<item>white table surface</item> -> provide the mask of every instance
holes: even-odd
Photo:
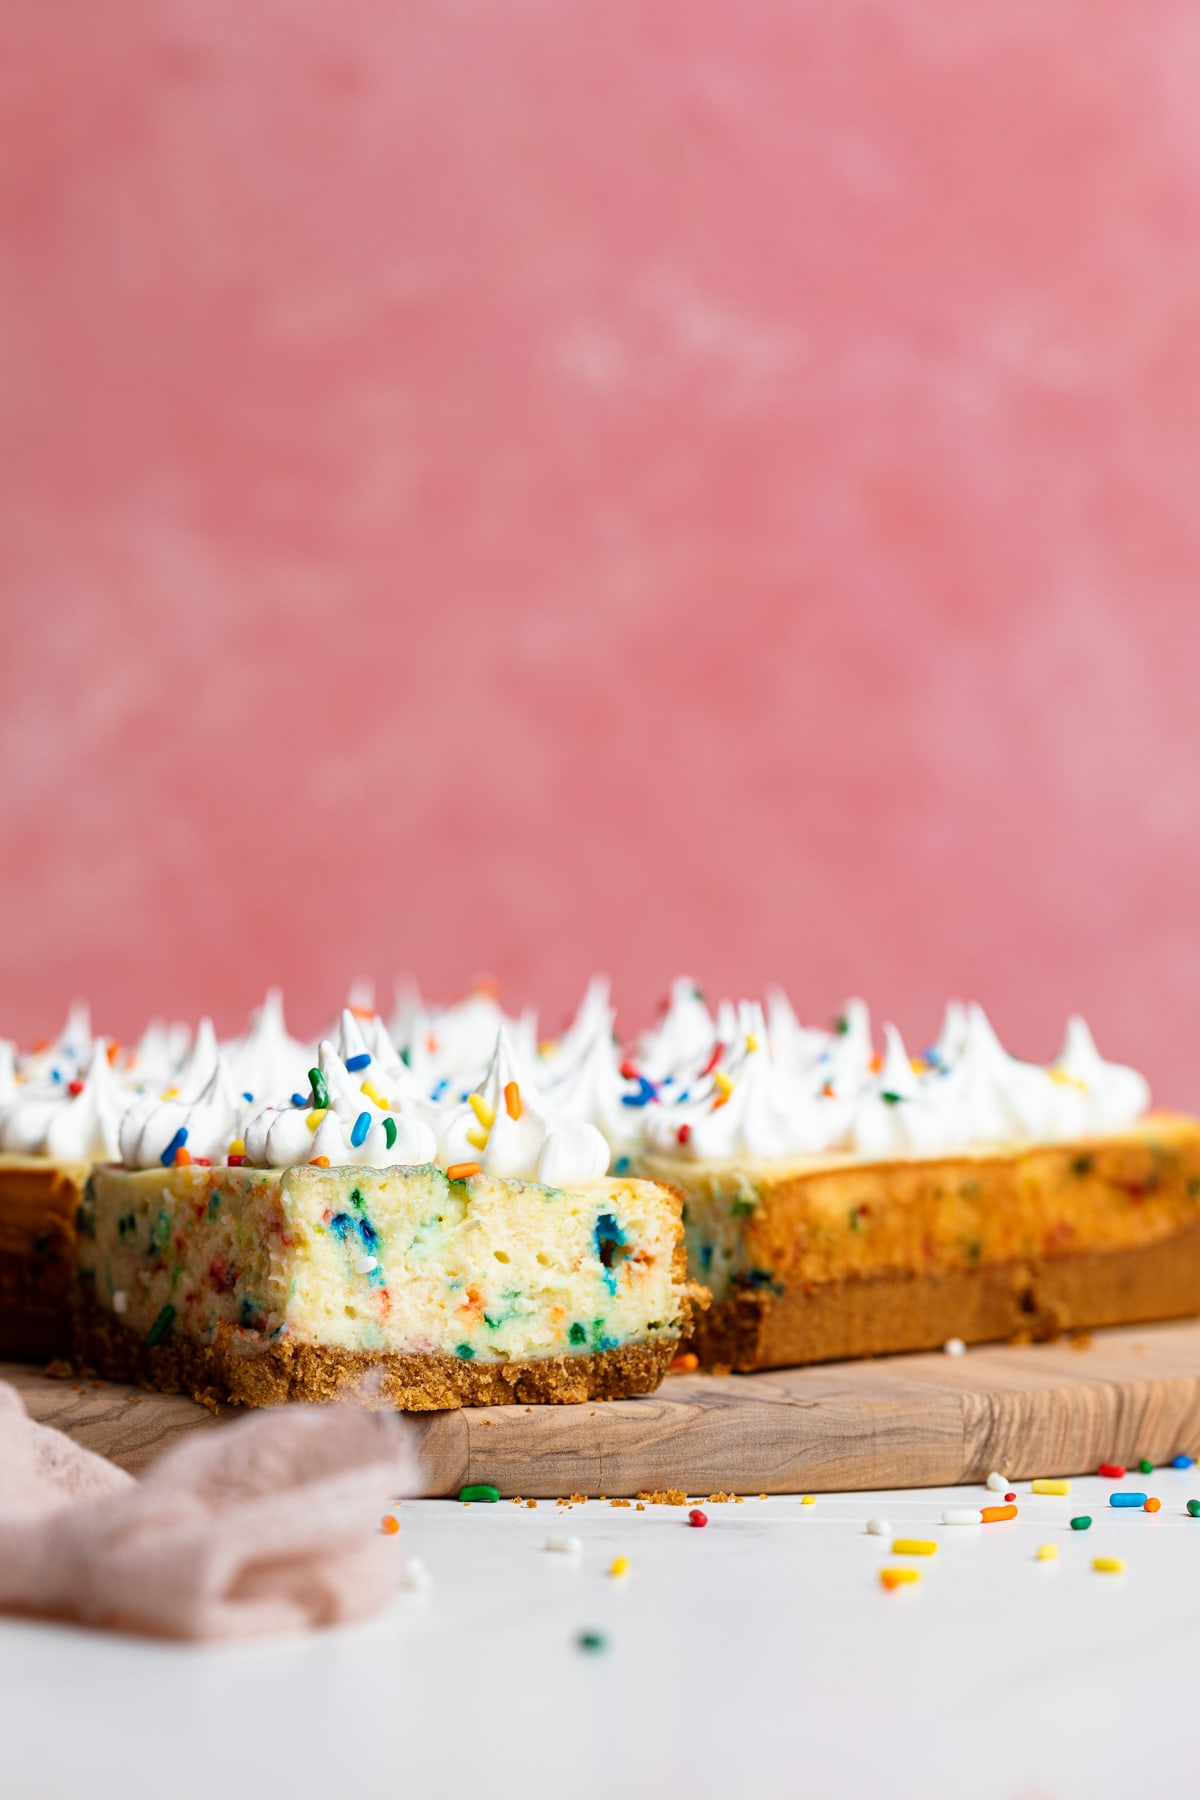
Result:
[[[0,1705],[5,1727],[0,1789],[6,1800],[289,1796],[588,1800],[588,1796],[866,1796],[900,1800],[1098,1800],[1174,1780],[1187,1793],[1200,1765],[1200,1525],[1183,1503],[1200,1492],[1200,1471],[1164,1470],[1123,1482],[1160,1495],[1160,1514],[1111,1510],[1109,1481],[1076,1478],[1069,1498],[1036,1498],[1019,1482],[1019,1520],[975,1529],[942,1526],[943,1506],[996,1501],[981,1488],[772,1499],[706,1506],[710,1525],[694,1530],[680,1508],[616,1509],[595,1500],[573,1509],[405,1501],[395,1553],[424,1558],[434,1582],[365,1626],[250,1647],[187,1649],[32,1623],[0,1622]],[[884,1592],[876,1572],[901,1560],[863,1528],[872,1515],[940,1544],[916,1587]],[[544,1549],[552,1532],[582,1538],[578,1563]],[[1096,1554],[1125,1557],[1123,1576],[1093,1573]],[[607,1649],[589,1654],[576,1643],[585,1628],[605,1633]],[[1058,1543],[1056,1563],[1035,1560],[1040,1542]],[[618,1553],[631,1560],[626,1579],[606,1573]],[[1089,1511],[1092,1530],[1073,1534],[1067,1520]]]

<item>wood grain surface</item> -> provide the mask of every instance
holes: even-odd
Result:
[[[721,1378],[696,1374],[670,1376],[658,1393],[633,1400],[572,1406],[495,1407],[412,1416],[421,1438],[428,1496],[453,1495],[465,1482],[490,1481],[506,1496],[633,1495],[644,1489],[683,1488],[690,1493],[827,1491],[976,1482],[994,1468],[1014,1478],[1092,1471],[1103,1460],[1165,1462],[1178,1452],[1200,1453],[1200,1321],[1098,1333],[1090,1343],[977,1348],[958,1358],[936,1353]],[[233,1409],[215,1415],[188,1399],[80,1379],[53,1379],[34,1366],[7,1364],[0,1375],[20,1388],[30,1414],[135,1472],[188,1430],[218,1428]]]

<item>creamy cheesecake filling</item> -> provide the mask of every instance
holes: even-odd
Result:
[[[207,1346],[222,1332],[252,1351],[283,1338],[345,1350],[449,1356],[492,1361],[582,1354],[678,1336],[684,1292],[675,1254],[680,1232],[678,1196],[650,1181],[602,1180],[569,1189],[483,1175],[453,1181],[438,1167],[264,1170],[191,1166],[132,1172],[107,1167],[96,1170],[81,1221],[81,1268],[97,1302],[152,1345],[175,1333]]]

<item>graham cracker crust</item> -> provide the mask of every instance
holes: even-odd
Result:
[[[50,1158],[0,1155],[0,1359],[35,1360],[69,1355],[71,1344],[71,1302],[76,1256],[75,1219],[88,1170],[86,1165],[55,1162]]]
[[[1048,1260],[1014,1260],[966,1270],[855,1276],[775,1293],[768,1288],[745,1288],[694,1317],[691,1332],[680,1347],[695,1353],[703,1366],[744,1371],[941,1348],[952,1337],[970,1344],[1001,1340],[1050,1340],[1067,1331],[1186,1317],[1200,1313],[1200,1226],[1199,1222],[1149,1246],[1067,1254]]]
[[[236,1348],[228,1330],[209,1347],[169,1337],[154,1347],[83,1293],[75,1307],[75,1357],[89,1369],[109,1379],[143,1383],[165,1393],[186,1392],[206,1406],[218,1402],[269,1407],[292,1401],[350,1401],[381,1409],[426,1411],[522,1403],[572,1404],[597,1399],[619,1399],[652,1392],[659,1386],[679,1345],[676,1338],[575,1356],[488,1363],[452,1357],[353,1352],[284,1340],[252,1351]]]

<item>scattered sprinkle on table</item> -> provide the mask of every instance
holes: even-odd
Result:
[[[1035,1479],[1031,1485],[1031,1491],[1037,1495],[1048,1495],[1057,1496],[1068,1495],[1071,1491],[1071,1484],[1069,1480],[1051,1479]]]
[[[1115,1557],[1107,1557],[1101,1556],[1093,1559],[1093,1568],[1096,1572],[1118,1574],[1123,1573],[1125,1566],[1123,1559]]]
[[[1148,1513],[1157,1513],[1161,1508],[1161,1502],[1157,1497],[1149,1496],[1144,1503],[1144,1510]]]
[[[707,1515],[701,1509],[695,1508],[688,1513],[688,1522],[691,1527],[703,1527],[707,1525],[708,1521]]]
[[[893,1590],[902,1585],[915,1583],[919,1581],[919,1571],[912,1568],[885,1568],[879,1571],[879,1579],[884,1589]]]
[[[810,1506],[815,1504],[815,1496],[811,1494],[807,1494],[803,1496],[802,1495],[801,1504],[805,1506]]]
[[[676,1374],[693,1373],[698,1367],[698,1358],[695,1353],[685,1352],[674,1357],[669,1366],[669,1373]]]
[[[1008,1486],[1007,1479],[994,1470],[986,1477],[986,1485],[989,1490],[995,1492],[1003,1492]]]
[[[1171,1466],[1176,1469],[1185,1470],[1194,1466],[1194,1458],[1185,1454],[1181,1454],[1173,1458]]]
[[[1126,1473],[1126,1466],[1115,1463],[1101,1463],[1098,1473],[1101,1477],[1113,1479],[1122,1479]]]
[[[1090,1515],[1081,1515],[1072,1518],[1070,1521],[1070,1528],[1074,1531],[1083,1531],[1089,1529],[1092,1524],[1092,1519]]]
[[[1116,1508],[1143,1508],[1147,1497],[1144,1492],[1136,1491],[1115,1491],[1110,1494],[1109,1499],[1110,1506]]]
[[[1015,1502],[1017,1496],[1015,1492],[1006,1492],[1004,1495],[1005,1504]]]
[[[1154,1472],[1155,1465],[1148,1459],[1142,1458],[1138,1464],[1139,1472],[1146,1474]]]
[[[936,1554],[938,1547],[937,1541],[906,1538],[899,1538],[892,1543],[892,1554],[901,1555],[930,1556]]]
[[[981,1509],[981,1522],[985,1523],[1002,1522],[1018,1516],[1018,1508],[1013,1503],[1001,1506],[992,1506]]]
[[[402,1584],[409,1589],[426,1589],[432,1585],[432,1579],[426,1565],[421,1558],[413,1556],[406,1559],[402,1569]]]
[[[954,1508],[943,1511],[942,1516],[942,1524],[950,1526],[979,1526],[982,1522],[982,1514],[979,1508]]]
[[[880,1536],[888,1536],[892,1532],[889,1522],[881,1518],[872,1518],[866,1522],[866,1531],[869,1535]]]
[[[946,1341],[943,1348],[945,1354],[952,1357],[962,1357],[966,1351],[965,1342],[960,1338],[951,1338]]]
[[[1200,1517],[1200,1499],[1193,1498],[1187,1501],[1187,1511],[1190,1516],[1195,1517]]]
[[[381,1530],[388,1535],[393,1535],[399,1532],[400,1528],[399,1522],[392,1514],[385,1514],[381,1519],[380,1524]]]
[[[629,1559],[624,1556],[618,1556],[611,1562],[608,1573],[611,1577],[618,1578],[626,1576],[629,1572],[630,1566]]]
[[[579,1634],[576,1641],[579,1648],[587,1652],[599,1652],[607,1649],[607,1640],[603,1634],[597,1631],[586,1631]]]
[[[498,1489],[490,1484],[470,1484],[460,1489],[458,1498],[462,1502],[468,1503],[475,1502],[498,1503],[500,1496]]]
[[[582,1540],[575,1536],[552,1535],[547,1537],[545,1545],[546,1551],[571,1556],[576,1556],[582,1554]]]
[[[1058,1544],[1053,1543],[1044,1543],[1037,1548],[1036,1559],[1040,1561],[1052,1561],[1057,1559],[1059,1554]]]

